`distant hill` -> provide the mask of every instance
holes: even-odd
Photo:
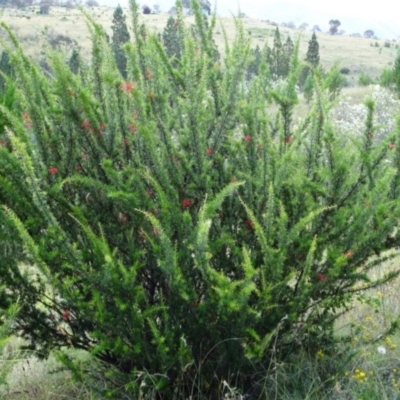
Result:
[[[400,38],[400,26],[397,13],[393,12],[393,16],[383,15],[380,11],[380,4],[368,4],[368,14],[362,8],[358,16],[346,9],[335,9],[335,2],[327,3],[317,6],[304,4],[304,0],[275,0],[261,1],[253,0],[247,1],[217,0],[217,15],[224,17],[229,17],[233,14],[237,16],[240,3],[240,11],[251,18],[266,19],[279,23],[284,23],[293,22],[297,27],[303,23],[308,23],[310,29],[314,24],[319,26],[323,32],[329,31],[329,20],[333,19],[337,19],[342,22],[339,30],[342,29],[348,34],[358,33],[362,35],[367,30],[373,30],[376,36],[381,39],[396,39]],[[141,4],[148,4],[151,8],[153,3],[159,5],[162,12],[166,12],[175,4],[175,0],[152,0],[148,2],[141,0]],[[115,7],[119,4],[124,7],[128,7],[128,0],[99,0],[100,3],[111,7]],[[374,7],[376,7],[376,12],[374,12]],[[214,4],[213,0],[210,2]]]
[[[91,43],[89,39],[89,33],[85,17],[78,9],[69,9],[58,7],[51,7],[49,15],[41,15],[37,13],[38,6],[24,10],[8,8],[3,9],[2,20],[11,26],[27,53],[43,62],[42,51],[47,45],[57,43],[65,50],[70,52],[74,42],[80,45],[82,57],[89,59],[91,55]],[[328,24],[318,23],[323,31],[317,34],[320,50],[320,58],[322,66],[326,69],[337,63],[348,70],[346,77],[349,85],[353,86],[357,84],[359,75],[363,73],[375,79],[379,77],[384,68],[392,66],[400,44],[388,43],[382,40],[333,35],[327,34]],[[266,19],[256,18],[242,18],[245,31],[251,39],[251,45],[263,47],[266,43],[272,45],[274,34],[276,27],[266,22]],[[229,41],[234,40],[236,30],[233,18],[218,18],[214,33],[214,38],[221,51],[225,50],[221,24],[223,25]],[[300,39],[300,58],[304,59],[312,32],[280,27],[284,40],[288,34],[294,41]],[[109,7],[95,7],[88,10],[94,19],[103,25],[108,34],[112,35],[111,27],[114,9]],[[165,13],[158,15],[140,15],[140,21],[145,23],[150,31],[161,33],[167,23],[169,15]],[[297,27],[301,24],[297,21],[308,22],[310,28],[319,21],[293,19]],[[190,25],[194,23],[194,17],[186,17],[184,22]],[[7,35],[0,29],[0,38],[5,39]],[[360,31],[361,35],[366,29],[376,29],[373,25]],[[128,26],[132,24],[126,9]],[[344,30],[346,21],[341,19]],[[272,20],[277,18],[269,17]]]

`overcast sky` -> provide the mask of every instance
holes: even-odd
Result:
[[[221,16],[228,16],[232,13],[236,15],[239,8],[247,15],[252,18],[267,19],[278,22],[288,22],[292,21],[297,24],[305,22],[311,25],[318,24],[324,31],[329,29],[328,20],[333,19],[339,19],[342,23],[341,28],[350,33],[358,31],[362,33],[367,29],[373,29],[377,31],[378,35],[384,38],[389,36],[396,37],[400,34],[399,12],[400,6],[395,6],[396,2],[392,0],[367,1],[359,2],[348,0],[336,0],[330,1],[320,0],[217,0],[217,14]],[[162,11],[166,12],[175,4],[175,0],[138,0],[141,5],[146,4],[151,7],[155,4],[160,5]],[[128,0],[99,0],[100,4],[115,6],[120,3],[122,7],[128,7]],[[210,0],[214,6],[215,0]]]

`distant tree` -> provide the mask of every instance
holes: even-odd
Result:
[[[337,20],[330,20],[329,23],[330,26],[329,31],[330,34],[334,35],[338,32],[338,28],[341,24],[341,22],[340,21],[336,19]]]
[[[127,62],[125,54],[122,46],[130,40],[130,37],[126,23],[126,18],[120,5],[118,5],[115,10],[113,15],[112,28],[113,33],[112,36],[111,44],[116,60],[118,68],[124,78],[127,78]]]
[[[77,42],[73,39],[68,36],[62,34],[58,34],[56,35],[53,33],[49,33],[48,36],[48,41],[52,48],[55,49],[62,50],[68,52],[71,48],[72,47],[77,45]]]
[[[251,79],[258,74],[261,61],[262,61],[262,53],[260,48],[258,45],[250,50],[251,60],[248,66],[248,68],[246,72],[246,77],[247,81],[251,81]]]
[[[206,1],[202,1],[201,4],[204,14],[205,12],[207,15],[211,15],[211,4],[208,0]]]
[[[180,33],[178,27],[178,21],[174,17],[170,16],[167,21],[167,24],[163,30],[162,39],[167,54],[169,58],[175,57],[180,60],[181,54],[181,48]]]
[[[398,52],[397,57],[396,57],[393,69],[393,77],[395,89],[399,96],[400,99],[400,52]]]
[[[199,0],[199,3],[202,10],[204,14],[209,15],[211,14],[211,4],[209,0]],[[182,5],[186,13],[187,14],[192,15],[193,13],[192,7],[191,0],[183,0],[182,3]]]
[[[64,4],[63,2],[63,7],[65,7],[67,9],[72,9],[74,8],[74,4],[72,0],[67,0],[67,2],[66,0]]]
[[[89,7],[98,7],[99,5],[99,3],[95,0],[86,0],[85,3],[86,6]]]
[[[11,63],[10,62],[10,58],[8,53],[4,49],[1,54],[0,63],[0,94],[1,94],[5,91],[6,81],[6,77],[4,76],[13,77],[14,73],[14,71]]]
[[[8,6],[18,8],[23,8],[31,6],[33,4],[33,0],[2,0],[0,3],[3,6]]]
[[[147,15],[151,14],[151,9],[148,5],[144,5],[142,8],[142,10],[143,14]]]
[[[272,77],[275,79],[284,78],[288,75],[290,68],[290,64],[294,49],[294,46],[290,36],[288,36],[284,45],[282,43],[280,32],[278,26],[275,31],[273,43],[273,48],[267,48],[267,61],[269,65],[269,69]]]
[[[51,5],[52,5],[50,1],[48,0],[41,0],[39,4],[39,13],[43,15],[48,15],[50,10]]]
[[[288,36],[286,41],[283,47],[283,55],[282,72],[282,76],[286,77],[289,74],[291,61],[294,50],[294,46],[293,41],[292,41],[290,36]]]
[[[80,69],[81,61],[79,51],[76,47],[74,49],[73,47],[72,53],[68,61],[68,64],[70,69],[74,74],[78,74]]]
[[[309,26],[308,23],[302,23],[299,27],[300,30],[307,30],[308,26]]]
[[[306,61],[313,65],[314,67],[318,66],[320,61],[319,48],[319,44],[317,40],[317,37],[315,32],[313,32],[311,39],[309,42],[306,57]]]
[[[154,4],[156,5],[153,5],[153,13],[155,14],[159,14],[161,12],[160,7],[158,4]]]
[[[317,39],[316,33],[313,32],[311,39],[308,44],[308,47],[305,61],[312,65],[313,67],[317,67],[320,61],[319,50],[319,45]],[[299,80],[299,84],[301,88],[305,89],[305,84],[309,75],[311,71],[309,66],[307,64],[303,69],[300,75]]]
[[[285,67],[284,69],[285,58],[283,46],[282,44],[280,32],[278,27],[276,27],[274,35],[273,45],[272,49],[268,49],[267,59],[272,77],[275,79],[282,77],[284,74]]]
[[[367,38],[373,38],[374,36],[374,31],[372,30],[366,30],[364,33],[364,37]]]

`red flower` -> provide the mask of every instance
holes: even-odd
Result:
[[[254,230],[254,226],[253,222],[249,219],[247,219],[246,221],[245,219],[244,225],[245,223],[246,227],[250,229],[250,230]]]
[[[129,132],[132,134],[134,134],[137,130],[137,129],[136,125],[132,124],[131,123],[128,127]]]
[[[208,155],[213,155],[214,152],[212,148],[208,148],[207,147],[206,152]]]
[[[389,149],[392,150],[396,148],[396,145],[394,143],[390,143],[388,146]]]
[[[135,86],[133,82],[124,82],[120,84],[120,89],[125,92],[128,93],[132,92],[135,88]]]
[[[65,308],[66,309],[63,309],[62,313],[62,317],[65,321],[69,321],[71,316],[71,315],[69,310]]]
[[[323,273],[318,273],[317,276],[317,280],[318,282],[322,282],[326,280],[326,275],[322,274]]]
[[[353,257],[354,254],[352,250],[347,250],[349,251],[345,252],[345,257],[349,259]]]
[[[293,141],[293,137],[286,137],[285,139],[284,137],[284,142],[285,144],[289,144]]]
[[[90,121],[86,120],[84,120],[83,122],[82,120],[81,126],[85,129],[89,130],[91,129],[91,125]]]
[[[185,198],[185,199],[182,200],[181,204],[183,208],[189,208],[191,206],[191,202],[190,200]]]
[[[248,143],[249,142],[253,139],[252,138],[250,135],[247,135],[244,137],[244,141]]]
[[[22,115],[22,117],[24,121],[24,126],[27,127],[31,127],[33,123],[32,122],[30,118],[30,115],[26,112],[25,111]]]
[[[56,174],[57,172],[58,174],[59,169],[56,167],[52,167],[48,169],[48,173],[52,175]]]

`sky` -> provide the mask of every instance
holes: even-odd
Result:
[[[236,15],[239,9],[251,18],[266,19],[277,22],[293,22],[297,25],[306,22],[311,26],[318,24],[323,31],[328,31],[330,19],[337,19],[341,21],[340,29],[344,29],[348,34],[358,32],[362,34],[365,30],[370,29],[374,30],[378,37],[385,39],[398,38],[400,34],[399,14],[400,6],[396,7],[394,0],[365,1],[361,3],[349,0],[337,0],[331,1],[314,0],[217,0],[217,15],[224,16]],[[175,4],[174,0],[138,0],[141,5],[146,4],[151,7],[157,3],[163,12],[167,11]],[[128,7],[128,0],[99,0],[100,4],[111,6],[116,6],[119,2],[122,7]],[[214,0],[210,0],[214,7]]]

